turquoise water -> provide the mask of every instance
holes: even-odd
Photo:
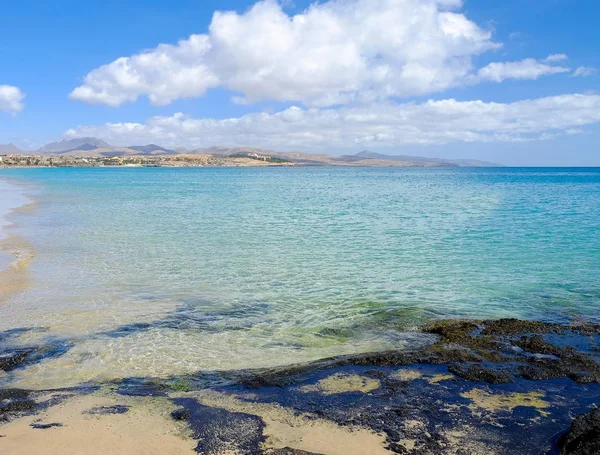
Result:
[[[52,341],[70,346],[67,352],[11,374],[4,380],[16,385],[45,387],[132,376],[162,376],[206,370],[271,366],[347,353],[414,346],[429,341],[417,328],[433,318],[464,317],[515,317],[562,321],[575,317],[600,320],[600,169],[510,169],[294,168],[212,168],[190,169],[144,168],[136,169],[37,169],[0,171],[2,175],[35,185],[36,210],[10,216],[17,225],[12,229],[29,241],[36,255],[28,270],[32,282],[27,290],[8,297],[0,307],[0,331],[23,327],[44,328],[13,337],[11,343],[26,345]]]

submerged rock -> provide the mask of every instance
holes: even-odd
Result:
[[[120,414],[123,414],[128,412],[130,408],[124,405],[115,405],[113,406],[106,406],[94,407],[87,411],[88,414],[95,415]]]
[[[0,389],[0,423],[9,421],[14,417],[26,413],[31,412],[39,406],[34,400],[30,398],[30,391],[19,389]]]
[[[16,368],[25,362],[27,358],[32,352],[31,350],[21,350],[19,351],[14,351],[0,354],[0,370],[6,371],[10,371]]]
[[[4,352],[0,352],[0,370],[8,372],[20,367],[26,366],[37,363],[48,358],[58,357],[65,354],[72,347],[72,343],[66,342],[62,343],[56,343],[40,346],[5,350]]]

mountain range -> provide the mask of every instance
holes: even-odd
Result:
[[[453,159],[433,158],[429,158],[417,156],[399,155],[388,155],[367,151],[365,150],[355,155],[345,156],[343,158],[352,159],[381,159],[399,161],[424,162],[422,163],[431,162],[436,162],[454,164],[463,167],[496,167],[501,165],[484,161],[469,159]]]
[[[75,157],[117,157],[171,155],[253,156],[268,156],[304,165],[325,166],[401,166],[484,167],[499,166],[498,164],[470,159],[449,159],[402,155],[388,155],[365,150],[353,155],[336,156],[327,154],[318,154],[298,152],[280,152],[250,147],[224,147],[216,146],[191,150],[183,148],[170,149],[154,144],[119,147],[113,146],[101,139],[90,137],[67,139],[50,143],[34,152],[24,152],[12,144],[0,145],[0,155],[33,153],[39,155],[57,155]]]

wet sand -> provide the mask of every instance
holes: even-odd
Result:
[[[24,291],[30,284],[30,276],[28,270],[31,261],[34,257],[34,252],[27,240],[20,236],[12,235],[0,240],[0,250],[3,254],[4,264],[0,260],[0,302],[11,294]]]

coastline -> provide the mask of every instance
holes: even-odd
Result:
[[[415,351],[392,351],[344,356],[272,369],[204,373],[166,379],[132,378],[59,390],[33,391],[0,388],[0,449],[9,454],[23,454],[42,450],[46,453],[79,453],[91,444],[106,453],[198,453],[212,455],[254,454],[259,455],[358,455],[367,454],[530,455],[594,455],[600,443],[597,431],[600,421],[596,406],[600,399],[600,326],[579,321],[567,325],[510,319],[495,320],[449,320],[430,323],[423,331],[437,336],[435,344]],[[19,368],[31,361],[22,353],[11,362],[0,356],[2,369]]]
[[[58,454],[81,453],[91,446],[103,453],[131,454],[198,453],[213,455],[355,455],[372,454],[525,455],[592,454],[597,452],[576,451],[580,444],[597,444],[593,431],[582,438],[569,430],[572,421],[592,413],[600,398],[600,326],[577,321],[566,325],[512,319],[496,320],[456,320],[431,323],[420,332],[436,338],[432,343],[419,349],[355,354],[274,368],[225,371],[199,371],[194,374],[164,378],[130,377],[117,380],[92,382],[51,390],[26,390],[0,387],[0,453],[14,454],[43,453]],[[51,336],[38,345],[12,344],[21,333],[45,329],[38,327],[18,327],[0,333],[0,377],[63,355],[70,348]],[[6,233],[0,247],[12,255],[5,292],[19,291],[27,287],[27,269],[33,252],[25,239],[14,234],[18,225],[6,221]],[[26,196],[27,203],[6,210],[5,221],[13,214],[35,209],[36,200]],[[531,436],[523,441],[525,430]],[[13,191],[21,191],[17,182]]]
[[[28,193],[26,188],[0,175],[0,191],[3,195],[0,199],[0,299],[4,299],[9,294],[23,290],[28,286],[29,280],[27,270],[34,253],[31,246],[27,240],[14,231],[16,224],[9,218],[14,214],[34,208],[36,203],[35,199]]]

